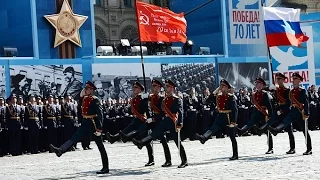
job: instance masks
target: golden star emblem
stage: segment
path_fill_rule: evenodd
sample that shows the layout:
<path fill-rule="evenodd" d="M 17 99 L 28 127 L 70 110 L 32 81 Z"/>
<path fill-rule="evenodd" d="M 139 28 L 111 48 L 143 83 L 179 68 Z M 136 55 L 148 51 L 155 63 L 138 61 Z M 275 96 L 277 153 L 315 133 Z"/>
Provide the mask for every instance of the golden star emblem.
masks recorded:
<path fill-rule="evenodd" d="M 54 47 L 55 48 L 64 42 L 68 40 L 81 47 L 82 47 L 81 42 L 79 31 L 80 27 L 81 27 L 88 17 L 76 14 L 74 14 L 69 3 L 68 4 L 68 0 L 64 0 L 59 14 L 47 15 L 44 16 L 56 30 L 55 40 Z"/>

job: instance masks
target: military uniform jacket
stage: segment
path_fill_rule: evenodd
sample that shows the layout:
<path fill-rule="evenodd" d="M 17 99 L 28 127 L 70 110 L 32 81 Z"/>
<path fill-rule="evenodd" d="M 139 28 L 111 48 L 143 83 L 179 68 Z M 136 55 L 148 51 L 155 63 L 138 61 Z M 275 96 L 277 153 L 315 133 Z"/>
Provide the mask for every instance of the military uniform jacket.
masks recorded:
<path fill-rule="evenodd" d="M 157 121 L 162 120 L 163 116 L 164 118 L 164 113 L 162 109 L 162 104 L 164 97 L 159 95 L 160 94 L 151 94 L 149 98 L 149 102 L 152 112 L 152 116 L 153 120 L 157 122 Z"/>
<path fill-rule="evenodd" d="M 8 128 L 12 128 L 16 127 L 20 128 L 21 126 L 21 122 L 23 122 L 22 110 L 20 105 L 8 105 L 6 108 L 6 119 L 8 127 Z"/>
<path fill-rule="evenodd" d="M 80 98 L 81 109 L 83 121 L 86 121 L 88 116 L 92 116 L 93 117 L 88 119 L 93 119 L 96 127 L 98 130 L 102 130 L 103 114 L 102 104 L 101 104 L 99 99 L 95 96 L 84 96 L 81 100 Z"/>
<path fill-rule="evenodd" d="M 77 116 L 76 112 L 77 112 L 75 107 L 73 103 L 67 103 L 67 102 L 61 105 L 61 119 L 73 119 Z"/>
<path fill-rule="evenodd" d="M 228 93 L 224 95 L 221 93 L 220 93 L 216 96 L 216 100 L 217 108 L 218 113 L 227 114 L 228 119 L 229 123 L 236 123 L 237 121 L 238 110 L 236 100 L 233 94 Z"/>
<path fill-rule="evenodd" d="M 0 132 L 1 130 L 6 128 L 6 106 L 0 106 Z"/>
<path fill-rule="evenodd" d="M 306 90 L 300 87 L 291 89 L 289 94 L 289 98 L 291 102 L 291 106 L 296 106 L 305 116 L 309 116 L 310 111 L 309 110 L 309 103 Z"/>
<path fill-rule="evenodd" d="M 52 121 L 54 128 L 57 128 L 58 124 L 57 123 L 57 112 L 56 105 L 54 104 L 47 104 L 43 106 L 43 121 L 44 127 L 48 127 L 48 126 Z"/>
<path fill-rule="evenodd" d="M 162 108 L 165 114 L 165 118 L 169 118 L 175 123 L 183 124 L 183 100 L 177 96 L 173 95 L 175 96 L 166 96 L 163 101 L 162 104 Z"/>
<path fill-rule="evenodd" d="M 256 110 L 263 114 L 266 118 L 270 118 L 273 114 L 273 111 L 270 98 L 269 97 L 268 92 L 267 92 L 263 90 L 261 91 L 257 91 L 253 93 L 252 94 L 252 102 Z"/>
<path fill-rule="evenodd" d="M 140 119 L 142 121 L 146 121 L 146 119 L 150 117 L 150 111 L 148 103 L 148 98 L 142 99 L 140 95 L 136 95 L 131 101 L 131 104 L 130 108 L 132 113 L 134 117 Z"/>
<path fill-rule="evenodd" d="M 281 114 L 286 113 L 289 111 L 290 106 L 290 102 L 289 95 L 290 89 L 286 87 L 282 86 L 278 87 L 277 87 L 275 91 L 276 103 L 277 107 L 276 110 L 281 112 Z"/>
<path fill-rule="evenodd" d="M 25 121 L 25 125 L 27 128 L 29 124 L 33 122 L 35 122 L 37 125 L 39 129 L 40 127 L 41 113 L 41 109 L 38 105 L 34 105 L 29 103 L 25 108 L 25 115 L 24 113 Z"/>

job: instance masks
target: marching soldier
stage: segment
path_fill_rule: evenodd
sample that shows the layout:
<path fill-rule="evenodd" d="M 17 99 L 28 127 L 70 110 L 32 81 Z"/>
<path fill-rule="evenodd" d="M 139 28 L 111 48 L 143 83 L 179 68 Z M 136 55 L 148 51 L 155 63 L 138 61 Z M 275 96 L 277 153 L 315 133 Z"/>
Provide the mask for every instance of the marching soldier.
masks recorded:
<path fill-rule="evenodd" d="M 289 94 L 289 98 L 291 103 L 290 105 L 290 109 L 287 115 L 283 121 L 275 128 L 269 127 L 269 129 L 274 136 L 275 136 L 283 129 L 293 122 L 296 121 L 303 127 L 303 125 L 307 120 L 309 116 L 309 104 L 306 90 L 300 87 L 300 82 L 304 79 L 298 73 L 294 73 L 292 74 L 293 82 L 293 89 L 290 90 Z M 312 153 L 312 148 L 311 139 L 309 134 L 306 129 L 302 131 L 304 135 L 307 139 L 307 148 L 306 152 L 303 153 L 303 155 L 311 155 Z"/>
<path fill-rule="evenodd" d="M 29 95 L 29 102 L 27 106 L 25 108 L 25 124 L 28 129 L 28 152 L 32 154 L 36 154 L 38 153 L 39 137 L 40 122 L 41 116 L 41 109 L 36 103 L 35 96 L 33 95 Z"/>
<path fill-rule="evenodd" d="M 23 129 L 21 122 L 23 122 L 22 112 L 21 108 L 17 103 L 17 96 L 14 94 L 13 94 L 9 97 L 10 103 L 11 104 L 7 106 L 6 113 L 6 118 L 9 132 L 10 142 L 10 149 L 11 155 L 16 156 L 21 154 L 21 129 Z"/>
<path fill-rule="evenodd" d="M 162 108 L 165 114 L 165 116 L 156 126 L 153 130 L 151 134 L 141 140 L 132 139 L 133 143 L 140 149 L 144 146 L 148 145 L 151 141 L 160 137 L 168 130 L 170 133 L 175 143 L 179 148 L 180 152 L 179 153 L 182 161 L 178 168 L 183 168 L 187 166 L 188 166 L 187 157 L 184 148 L 181 143 L 180 133 L 179 131 L 181 130 L 183 123 L 183 103 L 182 99 L 175 95 L 174 93 L 176 89 L 176 84 L 175 84 L 170 80 L 166 80 L 166 96 L 162 103 Z"/>
<path fill-rule="evenodd" d="M 54 99 L 52 94 L 48 95 L 48 102 L 47 104 L 43 106 L 43 119 L 44 127 L 47 131 L 48 134 L 47 135 L 46 150 L 48 146 L 50 144 L 56 145 L 58 144 L 57 133 L 58 124 L 57 123 L 57 108 L 55 104 L 54 103 Z M 51 153 L 53 152 L 51 151 L 50 151 Z"/>
<path fill-rule="evenodd" d="M 282 73 L 277 73 L 276 76 L 276 80 L 279 87 L 276 88 L 275 93 L 275 98 L 277 106 L 276 107 L 276 113 L 273 114 L 272 118 L 269 119 L 264 125 L 259 128 L 259 136 L 263 133 L 265 133 L 269 126 L 273 125 L 277 122 L 281 122 L 283 119 L 287 114 L 289 110 L 290 104 L 289 93 L 290 89 L 284 86 L 284 82 L 286 78 Z M 295 142 L 291 124 L 290 124 L 284 129 L 288 132 L 290 145 L 290 150 L 285 153 L 290 154 L 294 154 L 295 152 Z"/>
<path fill-rule="evenodd" d="M 240 136 L 246 132 L 252 127 L 256 124 L 264 124 L 272 117 L 273 113 L 272 105 L 271 104 L 269 94 L 265 91 L 261 89 L 266 86 L 266 82 L 261 78 L 257 78 L 255 82 L 256 84 L 256 92 L 252 92 L 252 102 L 254 106 L 253 113 L 252 111 L 251 117 L 247 124 L 240 129 L 239 130 L 238 134 Z M 270 133 L 269 131 L 267 135 L 268 141 L 268 150 L 265 154 L 273 154 L 273 141 Z"/>
<path fill-rule="evenodd" d="M 237 142 L 235 136 L 235 129 L 237 118 L 238 109 L 237 108 L 237 104 L 233 94 L 228 93 L 228 89 L 232 88 L 231 87 L 231 85 L 224 79 L 220 81 L 220 93 L 217 94 L 216 98 L 217 110 L 218 114 L 214 123 L 210 128 L 208 131 L 207 131 L 202 135 L 196 134 L 195 138 L 201 141 L 202 145 L 203 144 L 208 140 L 210 136 L 218 130 L 227 127 L 229 127 L 228 132 L 232 143 L 233 155 L 230 159 L 230 160 L 234 160 L 238 159 L 238 151 Z"/>
<path fill-rule="evenodd" d="M 109 133 L 106 133 L 107 138 L 108 140 L 111 144 L 120 139 L 121 138 L 124 143 L 130 140 L 134 137 L 140 132 L 141 132 L 140 127 L 142 127 L 141 125 L 145 124 L 147 119 L 150 118 L 150 113 L 148 105 L 148 94 L 143 94 L 144 88 L 145 87 L 138 82 L 135 82 L 133 86 L 133 91 L 134 97 L 131 101 L 131 108 L 130 108 L 134 118 L 130 124 L 124 129 L 119 131 L 119 133 L 113 136 Z"/>
<path fill-rule="evenodd" d="M 80 96 L 80 100 L 82 115 L 82 119 L 83 119 L 81 127 L 77 131 L 71 138 L 71 139 L 66 142 L 58 148 L 50 144 L 50 149 L 55 152 L 58 157 L 59 157 L 66 152 L 76 143 L 86 136 L 90 136 L 94 134 L 93 138 L 99 150 L 101 156 L 103 167 L 97 174 L 104 174 L 109 173 L 109 166 L 107 153 L 103 144 L 101 133 L 102 133 L 102 126 L 103 118 L 102 105 L 97 97 L 93 95 L 96 88 L 92 82 L 87 81 L 85 87 L 81 92 Z"/>

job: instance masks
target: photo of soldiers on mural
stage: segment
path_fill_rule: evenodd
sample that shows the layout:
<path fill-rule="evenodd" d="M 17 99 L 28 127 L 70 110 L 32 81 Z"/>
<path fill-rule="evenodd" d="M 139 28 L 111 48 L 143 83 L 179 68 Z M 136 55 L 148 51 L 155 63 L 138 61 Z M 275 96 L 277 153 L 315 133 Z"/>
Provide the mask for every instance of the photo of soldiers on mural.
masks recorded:
<path fill-rule="evenodd" d="M 5 95 L 6 92 L 5 81 L 6 83 L 5 78 L 5 68 L 4 66 L 0 66 L 0 97 L 5 97 L 6 93 Z"/>
<path fill-rule="evenodd" d="M 202 94 L 203 91 L 207 88 L 209 88 L 209 91 L 213 92 L 216 86 L 215 81 L 216 74 L 215 73 L 215 66 L 214 64 L 206 63 L 200 63 L 178 64 L 173 64 L 169 63 L 171 64 L 162 64 L 161 67 L 161 73 L 162 81 L 163 83 L 165 79 L 170 79 L 176 83 L 177 84 L 177 88 L 180 92 L 184 93 L 188 93 L 192 87 L 195 88 L 195 89 L 198 94 Z"/>
<path fill-rule="evenodd" d="M 237 90 L 243 87 L 246 87 L 252 89 L 254 86 L 255 79 L 259 77 L 263 78 L 266 82 L 268 84 L 269 84 L 269 80 L 268 63 L 220 63 L 219 66 L 219 78 L 221 79 L 225 79 Z"/>
<path fill-rule="evenodd" d="M 47 97 L 48 95 L 52 95 L 57 97 L 62 96 L 69 94 L 76 100 L 80 98 L 80 93 L 82 89 L 83 82 L 82 81 L 82 65 L 75 65 L 16 65 L 10 66 L 11 90 L 11 94 L 16 94 L 17 96 L 21 96 L 25 99 L 31 94 L 36 95 L 42 97 Z"/>
<path fill-rule="evenodd" d="M 104 100 L 112 99 L 116 100 L 123 99 L 127 99 L 132 97 L 132 86 L 135 81 L 139 81 L 142 84 L 144 84 L 143 78 L 142 67 L 140 63 L 120 64 L 122 63 L 112 64 L 92 64 L 92 71 L 93 75 L 92 79 L 97 89 L 96 95 L 101 99 Z M 145 71 L 147 90 L 149 91 L 151 87 L 151 80 L 154 78 L 161 78 L 161 67 L 159 63 L 146 63 L 145 66 Z"/>

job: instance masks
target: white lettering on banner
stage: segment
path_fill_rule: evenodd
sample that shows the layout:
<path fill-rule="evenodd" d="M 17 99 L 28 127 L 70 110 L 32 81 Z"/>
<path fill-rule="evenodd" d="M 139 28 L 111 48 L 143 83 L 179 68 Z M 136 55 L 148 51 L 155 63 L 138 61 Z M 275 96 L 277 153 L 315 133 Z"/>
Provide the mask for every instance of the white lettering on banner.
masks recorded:
<path fill-rule="evenodd" d="M 249 1 L 244 0 L 238 1 L 240 0 L 229 0 L 229 12 L 230 30 L 230 34 L 231 44 L 265 44 L 265 34 L 262 17 L 262 8 L 258 0 L 256 6 L 252 6 Z"/>

